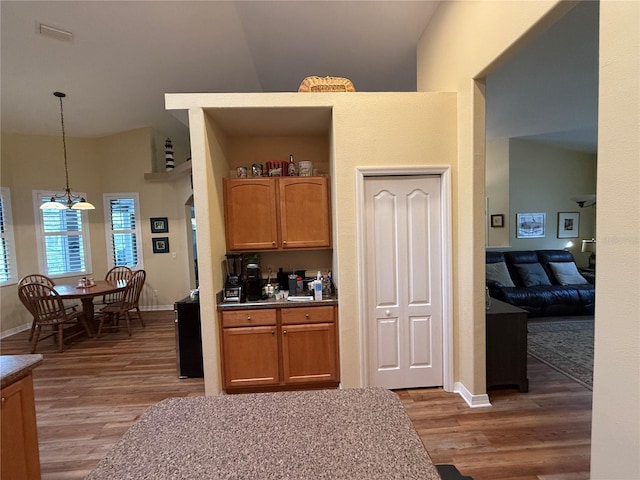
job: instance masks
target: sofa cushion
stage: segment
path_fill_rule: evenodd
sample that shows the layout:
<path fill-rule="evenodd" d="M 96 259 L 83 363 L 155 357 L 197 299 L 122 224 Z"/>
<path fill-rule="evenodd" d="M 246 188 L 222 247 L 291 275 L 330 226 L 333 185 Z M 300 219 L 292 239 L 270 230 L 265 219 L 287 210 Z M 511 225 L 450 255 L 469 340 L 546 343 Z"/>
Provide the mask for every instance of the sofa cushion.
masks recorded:
<path fill-rule="evenodd" d="M 515 264 L 515 266 L 525 287 L 540 286 L 538 285 L 546 286 L 550 286 L 551 284 L 547 275 L 542 266 L 538 263 L 525 263 L 521 264 Z"/>
<path fill-rule="evenodd" d="M 515 285 L 512 280 L 509 274 L 506 264 L 503 262 L 499 262 L 495 263 L 490 263 L 486 264 L 486 280 L 500 283 L 503 287 L 514 287 Z"/>
<path fill-rule="evenodd" d="M 589 283 L 579 272 L 574 262 L 550 262 L 549 264 L 553 274 L 561 285 L 581 285 Z"/>

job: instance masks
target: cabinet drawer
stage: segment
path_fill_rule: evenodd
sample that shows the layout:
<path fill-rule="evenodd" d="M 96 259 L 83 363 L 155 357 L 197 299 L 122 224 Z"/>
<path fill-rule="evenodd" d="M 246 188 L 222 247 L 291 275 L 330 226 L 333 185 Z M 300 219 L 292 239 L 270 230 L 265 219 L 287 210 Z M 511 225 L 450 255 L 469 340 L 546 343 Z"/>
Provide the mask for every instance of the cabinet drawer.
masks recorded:
<path fill-rule="evenodd" d="M 222 311 L 222 323 L 223 327 L 242 327 L 253 326 L 276 325 L 276 309 L 258 309 L 256 310 Z"/>
<path fill-rule="evenodd" d="M 318 323 L 329 322 L 334 322 L 334 306 L 319 306 L 317 307 L 308 307 L 286 308 L 281 309 L 281 321 L 283 325 L 288 324 Z"/>

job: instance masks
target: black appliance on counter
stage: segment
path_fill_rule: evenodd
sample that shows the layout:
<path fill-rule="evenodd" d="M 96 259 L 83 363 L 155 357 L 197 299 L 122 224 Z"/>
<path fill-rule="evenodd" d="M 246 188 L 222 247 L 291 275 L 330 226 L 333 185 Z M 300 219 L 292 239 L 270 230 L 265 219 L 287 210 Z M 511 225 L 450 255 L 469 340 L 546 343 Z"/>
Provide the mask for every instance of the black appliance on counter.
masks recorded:
<path fill-rule="evenodd" d="M 176 335 L 176 346 L 178 374 L 179 378 L 195 378 L 204 376 L 203 363 L 201 325 L 199 299 L 187 297 L 174 303 Z"/>
<path fill-rule="evenodd" d="M 248 301 L 253 301 L 260 300 L 262 296 L 262 282 L 261 273 L 259 265 L 254 263 L 249 263 L 251 264 L 247 264 L 246 273 L 246 296 Z"/>
<path fill-rule="evenodd" d="M 246 294 L 243 288 L 244 279 L 242 274 L 243 266 L 243 261 L 242 254 L 226 254 L 226 279 L 223 294 L 224 292 L 224 301 L 229 302 L 243 302 Z"/>

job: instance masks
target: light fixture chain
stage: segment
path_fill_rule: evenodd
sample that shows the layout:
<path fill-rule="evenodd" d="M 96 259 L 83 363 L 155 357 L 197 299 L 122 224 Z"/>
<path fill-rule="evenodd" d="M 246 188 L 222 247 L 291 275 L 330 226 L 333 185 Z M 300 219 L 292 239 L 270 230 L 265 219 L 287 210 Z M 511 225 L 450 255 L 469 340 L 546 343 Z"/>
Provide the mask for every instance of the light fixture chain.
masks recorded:
<path fill-rule="evenodd" d="M 70 190 L 69 185 L 68 174 L 67 155 L 66 140 L 64 124 L 63 106 L 62 99 L 62 95 L 60 95 L 59 98 L 60 103 L 61 123 L 62 137 L 63 147 L 64 159 L 65 169 L 66 189 L 68 193 Z"/>

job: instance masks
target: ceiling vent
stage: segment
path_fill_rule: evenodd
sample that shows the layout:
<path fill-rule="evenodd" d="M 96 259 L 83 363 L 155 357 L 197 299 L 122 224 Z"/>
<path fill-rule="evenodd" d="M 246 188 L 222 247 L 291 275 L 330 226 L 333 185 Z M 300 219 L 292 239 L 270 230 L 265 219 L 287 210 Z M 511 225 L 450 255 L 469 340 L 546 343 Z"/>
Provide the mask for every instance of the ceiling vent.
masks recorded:
<path fill-rule="evenodd" d="M 49 37 L 54 38 L 59 40 L 70 41 L 73 39 L 73 33 L 69 32 L 53 27 L 42 24 L 39 24 L 38 28 L 38 32 L 43 35 Z"/>

